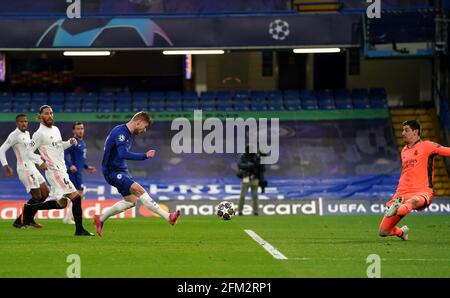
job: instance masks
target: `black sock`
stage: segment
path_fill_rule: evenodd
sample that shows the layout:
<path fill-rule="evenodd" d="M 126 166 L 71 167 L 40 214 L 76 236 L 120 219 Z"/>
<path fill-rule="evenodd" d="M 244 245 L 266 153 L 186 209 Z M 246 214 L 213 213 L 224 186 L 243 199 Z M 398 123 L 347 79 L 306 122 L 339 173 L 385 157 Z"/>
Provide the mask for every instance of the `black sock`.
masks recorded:
<path fill-rule="evenodd" d="M 81 198 L 82 197 L 78 196 L 73 200 L 72 201 L 72 211 L 74 218 L 76 229 L 77 232 L 85 230 L 84 229 L 82 223 L 82 215 Z"/>
<path fill-rule="evenodd" d="M 52 200 L 50 201 L 46 201 L 44 202 L 27 205 L 27 215 L 24 214 L 24 220 L 28 223 L 32 222 L 34 219 L 35 214 L 40 210 L 62 209 L 64 209 L 57 202 L 57 201 Z"/>
<path fill-rule="evenodd" d="M 29 205 L 33 205 L 41 202 L 42 201 L 38 201 L 33 198 L 32 198 L 28 200 L 27 203 Z M 38 210 L 36 210 L 32 212 L 32 214 L 30 213 L 31 222 L 35 221 L 34 220 L 35 214 L 36 214 Z"/>

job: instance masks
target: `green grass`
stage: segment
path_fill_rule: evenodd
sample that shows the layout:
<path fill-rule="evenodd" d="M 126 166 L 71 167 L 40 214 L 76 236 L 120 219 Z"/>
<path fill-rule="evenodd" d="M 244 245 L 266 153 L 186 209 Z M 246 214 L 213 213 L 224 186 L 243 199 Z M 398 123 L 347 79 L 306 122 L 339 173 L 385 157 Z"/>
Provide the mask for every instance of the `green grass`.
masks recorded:
<path fill-rule="evenodd" d="M 411 227 L 410 241 L 403 241 L 395 237 L 381 238 L 376 235 L 381 216 L 284 216 L 236 217 L 229 221 L 221 221 L 214 217 L 182 217 L 175 228 L 157 218 L 114 219 L 105 223 L 104 237 L 73 237 L 73 225 L 64 225 L 58 220 L 41 220 L 45 227 L 40 230 L 34 229 L 18 230 L 11 227 L 11 221 L 0 221 L 0 277 L 66 277 L 66 269 L 70 264 L 65 261 L 69 254 L 78 254 L 81 259 L 81 277 L 276 277 L 366 277 L 367 264 L 366 259 L 369 254 L 378 254 L 381 258 L 381 277 L 450 277 L 450 216 L 410 215 L 403 221 Z M 274 258 L 245 233 L 243 229 L 251 229 L 286 256 L 288 260 L 278 260 Z M 90 220 L 85 220 L 90 231 L 94 230 Z"/>

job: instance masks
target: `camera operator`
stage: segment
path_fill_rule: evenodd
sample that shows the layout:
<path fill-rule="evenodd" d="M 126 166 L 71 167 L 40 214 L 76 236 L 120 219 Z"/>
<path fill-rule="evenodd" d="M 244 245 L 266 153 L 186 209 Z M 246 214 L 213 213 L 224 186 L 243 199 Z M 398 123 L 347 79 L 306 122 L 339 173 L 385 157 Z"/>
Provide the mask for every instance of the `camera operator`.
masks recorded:
<path fill-rule="evenodd" d="M 250 150 L 250 146 L 247 145 L 244 153 L 239 157 L 238 166 L 239 173 L 236 175 L 243 180 L 241 180 L 241 188 L 239 204 L 238 209 L 239 215 L 243 215 L 243 209 L 245 198 L 249 188 L 251 189 L 253 204 L 253 214 L 258 215 L 259 208 L 258 207 L 258 187 L 261 186 L 263 193 L 266 186 L 268 185 L 264 178 L 264 172 L 265 168 L 263 164 L 261 164 L 261 153 L 250 153 L 250 151 L 257 151 L 255 150 Z"/>

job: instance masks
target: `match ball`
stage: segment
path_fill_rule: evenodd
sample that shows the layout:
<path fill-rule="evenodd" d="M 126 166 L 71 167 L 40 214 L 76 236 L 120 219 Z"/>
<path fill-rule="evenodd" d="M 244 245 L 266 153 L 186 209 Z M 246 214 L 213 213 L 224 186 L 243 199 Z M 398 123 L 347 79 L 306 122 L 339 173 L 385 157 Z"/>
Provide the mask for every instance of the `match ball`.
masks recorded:
<path fill-rule="evenodd" d="M 218 217 L 224 220 L 229 220 L 233 217 L 235 213 L 235 209 L 233 203 L 226 201 L 222 201 L 217 207 L 216 213 Z"/>

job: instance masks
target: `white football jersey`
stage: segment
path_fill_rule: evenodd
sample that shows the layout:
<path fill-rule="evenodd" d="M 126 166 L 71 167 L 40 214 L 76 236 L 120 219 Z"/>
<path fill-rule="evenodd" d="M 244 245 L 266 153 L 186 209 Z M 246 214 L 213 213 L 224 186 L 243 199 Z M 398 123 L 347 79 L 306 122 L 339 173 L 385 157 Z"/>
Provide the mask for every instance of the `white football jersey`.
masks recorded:
<path fill-rule="evenodd" d="M 17 170 L 24 170 L 31 169 L 35 168 L 35 164 L 39 165 L 43 163 L 43 161 L 39 155 L 33 153 L 31 144 L 30 133 L 27 131 L 23 132 L 17 128 L 10 133 L 7 139 L 0 148 L 0 158 L 2 166 L 8 165 L 6 157 L 6 151 L 12 148 L 15 154 L 17 162 Z"/>
<path fill-rule="evenodd" d="M 39 129 L 33 134 L 31 144 L 34 150 L 38 149 L 41 155 L 46 162 L 49 170 L 56 170 L 65 172 L 67 171 L 64 158 L 64 150 L 70 147 L 71 145 L 69 141 L 63 142 L 60 131 L 55 125 L 50 128 L 46 126 L 41 123 Z"/>

